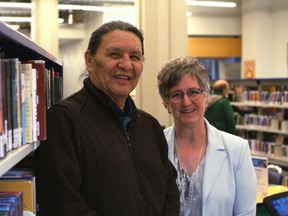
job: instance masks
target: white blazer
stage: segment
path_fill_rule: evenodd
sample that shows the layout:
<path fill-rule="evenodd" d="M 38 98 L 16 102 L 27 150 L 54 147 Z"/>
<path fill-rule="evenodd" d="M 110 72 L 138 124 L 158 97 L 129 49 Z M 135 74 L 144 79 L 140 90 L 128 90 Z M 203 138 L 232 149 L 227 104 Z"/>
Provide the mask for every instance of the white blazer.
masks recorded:
<path fill-rule="evenodd" d="M 204 176 L 202 194 L 202 216 L 230 216 L 234 215 L 241 216 L 256 215 L 257 195 L 257 180 L 252 161 L 248 141 L 237 136 L 218 130 L 205 119 L 206 129 L 207 127 L 208 143 L 205 159 Z M 164 131 L 169 147 L 168 155 L 170 160 L 174 163 L 174 143 L 175 133 L 174 124 L 170 127 L 165 129 Z"/>

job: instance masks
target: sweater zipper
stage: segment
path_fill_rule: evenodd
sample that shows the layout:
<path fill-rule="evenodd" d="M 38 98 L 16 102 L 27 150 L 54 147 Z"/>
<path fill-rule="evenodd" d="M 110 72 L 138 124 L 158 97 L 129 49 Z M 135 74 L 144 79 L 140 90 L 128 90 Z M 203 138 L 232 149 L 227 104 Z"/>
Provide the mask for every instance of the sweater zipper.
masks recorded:
<path fill-rule="evenodd" d="M 134 153 L 133 147 L 129 137 L 128 133 L 126 133 L 126 137 L 128 145 L 131 158 L 133 165 L 136 178 L 137 184 L 138 192 L 140 196 L 139 208 L 139 212 L 140 214 L 138 215 L 144 215 L 144 205 L 142 193 L 140 188 L 139 177 L 137 169 L 136 164 Z"/>

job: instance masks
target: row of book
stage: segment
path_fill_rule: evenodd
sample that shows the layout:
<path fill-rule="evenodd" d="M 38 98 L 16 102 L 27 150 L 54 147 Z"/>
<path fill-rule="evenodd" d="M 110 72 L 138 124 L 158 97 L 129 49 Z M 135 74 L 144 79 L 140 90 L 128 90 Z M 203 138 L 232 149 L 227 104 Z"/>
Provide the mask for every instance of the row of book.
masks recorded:
<path fill-rule="evenodd" d="M 267 129 L 280 130 L 284 132 L 287 132 L 288 124 L 288 120 L 280 120 L 274 116 L 263 115 L 257 114 L 245 114 L 244 117 L 244 124 L 247 126 L 256 127 L 264 129 Z"/>
<path fill-rule="evenodd" d="M 274 157 L 274 156 L 288 160 L 288 145 L 283 144 L 278 142 L 265 141 L 261 141 L 257 139 L 249 139 L 249 144 L 251 151 L 252 154 L 263 154 L 267 156 Z"/>
<path fill-rule="evenodd" d="M 0 159 L 4 158 L 7 154 L 10 151 L 28 143 L 44 140 L 46 139 L 46 111 L 51 105 L 62 99 L 62 79 L 56 71 L 53 68 L 47 69 L 44 60 L 20 60 L 17 58 L 8 58 L 6 59 L 0 59 L 0 133 Z"/>
<path fill-rule="evenodd" d="M 19 216 L 23 216 L 23 212 L 28 212 L 36 215 L 37 210 L 36 205 L 37 207 L 36 196 L 36 185 L 34 171 L 27 169 L 20 168 L 22 169 L 12 169 L 3 175 L 0 179 L 0 215 Z"/>
<path fill-rule="evenodd" d="M 236 94 L 236 96 L 235 100 L 238 102 L 256 103 L 267 104 L 287 105 L 288 105 L 288 90 L 269 92 L 271 91 L 262 90 L 264 91 L 254 90 L 251 90 L 242 92 Z"/>

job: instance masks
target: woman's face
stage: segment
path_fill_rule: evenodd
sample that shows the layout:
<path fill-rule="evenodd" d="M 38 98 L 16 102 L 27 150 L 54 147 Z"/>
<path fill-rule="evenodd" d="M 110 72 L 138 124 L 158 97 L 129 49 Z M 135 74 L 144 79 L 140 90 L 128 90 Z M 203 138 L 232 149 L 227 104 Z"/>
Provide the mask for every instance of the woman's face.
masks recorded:
<path fill-rule="evenodd" d="M 138 82 L 143 69 L 141 42 L 137 36 L 130 32 L 115 30 L 103 36 L 102 41 L 97 51 L 94 56 L 91 56 L 90 52 L 86 50 L 85 57 L 87 70 L 90 74 L 90 78 L 93 84 L 106 93 L 121 109 L 124 106 L 126 98 L 135 88 Z"/>
<path fill-rule="evenodd" d="M 197 90 L 201 89 L 198 83 L 192 76 L 188 74 L 189 75 L 184 75 L 181 79 L 179 83 L 178 83 L 170 89 L 169 94 L 171 97 L 171 93 L 179 92 L 180 93 L 185 93 L 182 100 L 177 101 L 171 100 L 171 98 L 168 99 L 167 104 L 170 111 L 173 117 L 175 124 L 184 127 L 197 126 L 201 121 L 203 124 L 203 120 L 205 111 L 206 100 L 207 94 L 204 92 L 196 96 L 194 94 L 194 99 L 189 98 L 186 94 L 188 90 L 190 91 Z"/>

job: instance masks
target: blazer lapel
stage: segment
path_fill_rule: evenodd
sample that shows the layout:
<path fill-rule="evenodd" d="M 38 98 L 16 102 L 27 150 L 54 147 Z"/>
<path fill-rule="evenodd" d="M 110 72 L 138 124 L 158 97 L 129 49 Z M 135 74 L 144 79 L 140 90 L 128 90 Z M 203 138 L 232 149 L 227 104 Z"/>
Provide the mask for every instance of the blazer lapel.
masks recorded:
<path fill-rule="evenodd" d="M 224 162 L 226 157 L 226 152 L 223 144 L 221 139 L 220 139 L 219 135 L 210 124 L 206 122 L 206 124 L 208 135 L 208 144 L 206 152 L 205 161 L 204 175 L 203 186 L 203 202 L 204 204 L 217 178 L 221 171 Z"/>

